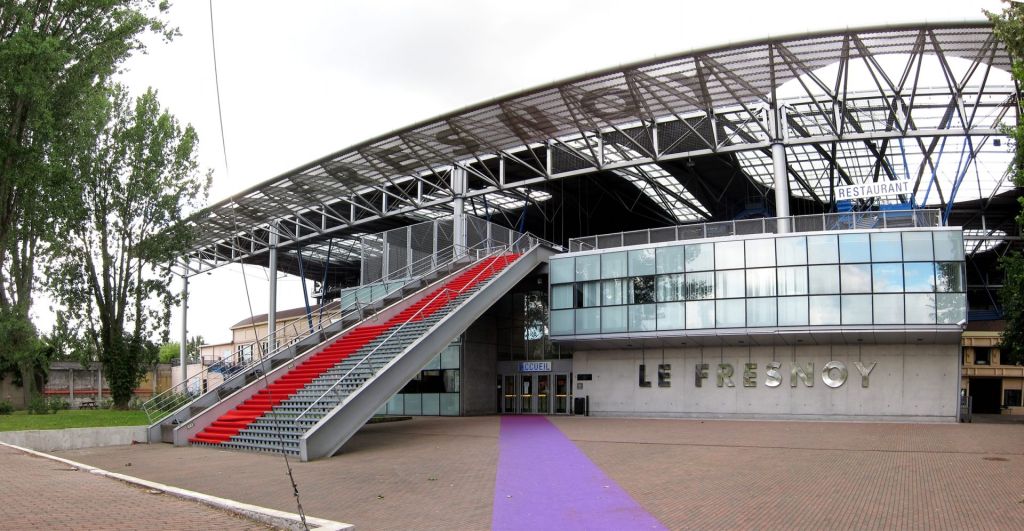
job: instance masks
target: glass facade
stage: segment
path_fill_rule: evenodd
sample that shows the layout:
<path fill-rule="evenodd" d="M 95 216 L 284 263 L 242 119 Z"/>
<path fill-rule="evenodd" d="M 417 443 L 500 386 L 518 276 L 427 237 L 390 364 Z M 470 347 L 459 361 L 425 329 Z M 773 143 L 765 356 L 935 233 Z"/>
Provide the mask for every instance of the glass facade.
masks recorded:
<path fill-rule="evenodd" d="M 428 363 L 425 367 L 382 407 L 378 413 L 396 415 L 458 416 L 460 412 L 460 381 L 461 339 L 457 339 Z"/>
<path fill-rule="evenodd" d="M 789 236 L 671 245 L 551 259 L 551 335 L 560 336 L 690 329 L 803 326 L 956 324 L 966 317 L 962 232 L 955 230 L 887 231 Z"/>

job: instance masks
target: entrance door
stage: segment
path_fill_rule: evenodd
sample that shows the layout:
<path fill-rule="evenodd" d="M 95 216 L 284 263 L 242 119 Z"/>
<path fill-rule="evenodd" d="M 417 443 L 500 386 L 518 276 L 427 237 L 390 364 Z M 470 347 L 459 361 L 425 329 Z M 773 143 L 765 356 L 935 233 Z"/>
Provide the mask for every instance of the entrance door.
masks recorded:
<path fill-rule="evenodd" d="M 970 396 L 973 397 L 973 413 L 982 414 L 999 414 L 1001 406 L 1001 379 L 997 378 L 970 378 L 969 383 Z"/>
<path fill-rule="evenodd" d="M 536 412 L 540 414 L 549 414 L 551 411 L 551 387 L 550 382 L 551 378 L 551 374 L 538 374 L 536 377 L 537 387 L 536 385 L 537 405 Z"/>
<path fill-rule="evenodd" d="M 513 414 L 518 412 L 517 407 L 518 400 L 516 384 L 516 378 L 512 375 L 504 375 L 503 380 L 502 392 L 503 396 L 502 407 L 502 413 L 506 413 Z"/>
<path fill-rule="evenodd" d="M 554 377 L 555 382 L 554 389 L 554 414 L 569 414 L 570 392 L 569 374 L 556 374 Z"/>
<path fill-rule="evenodd" d="M 532 413 L 536 412 L 536 396 L 535 392 L 536 386 L 536 376 L 529 374 L 521 374 L 519 377 L 519 413 Z"/>

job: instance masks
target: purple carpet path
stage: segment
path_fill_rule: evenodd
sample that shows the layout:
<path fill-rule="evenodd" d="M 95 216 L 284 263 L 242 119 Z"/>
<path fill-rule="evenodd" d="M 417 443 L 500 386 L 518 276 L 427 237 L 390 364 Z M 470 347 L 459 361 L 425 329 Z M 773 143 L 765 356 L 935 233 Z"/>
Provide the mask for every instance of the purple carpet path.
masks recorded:
<path fill-rule="evenodd" d="M 555 426 L 542 416 L 506 416 L 501 418 L 499 446 L 500 452 L 496 479 L 492 523 L 492 529 L 515 531 L 532 530 L 666 529 L 599 468 Z"/>

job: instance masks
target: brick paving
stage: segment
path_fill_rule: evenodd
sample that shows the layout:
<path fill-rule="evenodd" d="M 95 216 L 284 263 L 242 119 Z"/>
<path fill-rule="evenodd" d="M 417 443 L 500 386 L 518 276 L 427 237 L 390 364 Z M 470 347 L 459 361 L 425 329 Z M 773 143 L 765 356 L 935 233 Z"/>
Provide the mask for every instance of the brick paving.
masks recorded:
<path fill-rule="evenodd" d="M 156 493 L 109 478 L 98 476 L 62 463 L 24 453 L 4 446 L 0 446 L 0 529 L 20 530 L 27 529 L 79 529 L 100 530 L 153 529 L 205 530 L 210 529 L 268 529 L 268 527 L 213 508 L 161 493 Z"/>
<path fill-rule="evenodd" d="M 681 420 L 550 417 L 551 421 L 642 506 L 670 529 L 882 529 L 905 528 L 960 529 L 1024 529 L 1024 425 L 928 424 Z M 360 529 L 485 529 L 490 527 L 498 449 L 499 417 L 417 418 L 411 421 L 367 426 L 352 439 L 342 454 L 328 460 L 293 464 L 307 514 L 353 523 Z M 295 508 L 281 456 L 159 445 L 140 445 L 64 452 L 60 455 L 113 471 L 126 472 L 125 462 L 133 462 L 129 474 L 218 496 L 292 512 Z"/>

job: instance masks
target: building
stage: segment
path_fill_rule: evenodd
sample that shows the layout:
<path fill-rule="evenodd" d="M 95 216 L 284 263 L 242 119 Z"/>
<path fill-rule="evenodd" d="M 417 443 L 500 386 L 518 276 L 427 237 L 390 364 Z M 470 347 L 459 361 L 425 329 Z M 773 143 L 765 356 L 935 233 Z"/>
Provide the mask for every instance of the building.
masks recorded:
<path fill-rule="evenodd" d="M 1006 323 L 1002 321 L 981 321 L 969 323 L 963 335 L 962 343 L 963 359 L 961 382 L 961 395 L 971 397 L 972 409 L 973 413 L 990 414 L 1019 415 L 1024 414 L 1024 408 L 1022 402 L 1022 389 L 1024 389 L 1024 366 L 1004 359 L 999 347 L 999 336 Z"/>
<path fill-rule="evenodd" d="M 773 38 L 694 51 L 580 76 L 463 109 L 335 152 L 214 205 L 192 220 L 200 236 L 178 268 L 188 276 L 240 261 L 316 280 L 319 297 L 338 310 L 326 325 L 282 348 L 271 334 L 267 350 L 282 355 L 271 390 L 287 396 L 269 401 L 247 386 L 221 402 L 200 398 L 195 407 L 210 409 L 173 430 L 176 444 L 225 444 L 240 448 L 275 449 L 268 432 L 293 430 L 279 446 L 308 459 L 331 454 L 373 413 L 435 414 L 573 414 L 688 417 L 957 421 L 961 379 L 962 330 L 980 317 L 999 316 L 997 256 L 1022 242 L 1014 217 L 1020 195 L 1005 171 L 1011 158 L 1001 128 L 1018 120 L 1009 57 L 986 22 L 963 22 L 856 29 Z M 361 302 L 346 292 L 379 289 Z M 268 331 L 287 321 L 271 312 Z M 285 425 L 273 415 L 291 412 Z"/>

